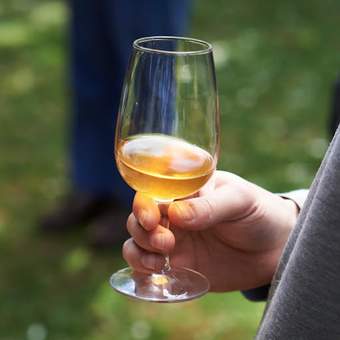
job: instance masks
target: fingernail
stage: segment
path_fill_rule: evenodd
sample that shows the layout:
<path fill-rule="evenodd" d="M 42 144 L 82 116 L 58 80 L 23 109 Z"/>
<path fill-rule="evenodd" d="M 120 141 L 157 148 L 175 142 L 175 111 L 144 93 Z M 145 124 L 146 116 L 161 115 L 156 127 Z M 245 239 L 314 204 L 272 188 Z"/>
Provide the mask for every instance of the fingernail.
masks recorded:
<path fill-rule="evenodd" d="M 190 206 L 190 205 L 183 202 L 179 203 L 173 203 L 175 204 L 175 208 L 177 211 L 177 213 L 181 219 L 188 221 L 193 219 L 194 217 L 193 209 Z"/>
<path fill-rule="evenodd" d="M 165 247 L 166 242 L 166 238 L 164 234 L 160 233 L 156 233 L 158 234 L 153 235 L 150 240 L 151 246 L 160 250 L 163 250 Z"/>
<path fill-rule="evenodd" d="M 153 270 L 155 269 L 156 261 L 155 257 L 152 255 L 145 255 L 141 257 L 141 262 L 145 268 L 151 269 Z"/>

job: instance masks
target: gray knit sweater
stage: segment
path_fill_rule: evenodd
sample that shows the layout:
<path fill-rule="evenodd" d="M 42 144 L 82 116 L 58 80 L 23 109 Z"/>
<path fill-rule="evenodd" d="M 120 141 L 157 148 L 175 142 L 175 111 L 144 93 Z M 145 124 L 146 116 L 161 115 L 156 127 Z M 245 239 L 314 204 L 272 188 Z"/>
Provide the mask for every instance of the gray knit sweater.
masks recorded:
<path fill-rule="evenodd" d="M 276 273 L 272 282 L 264 315 L 257 334 L 256 339 L 313 340 L 324 340 L 340 339 L 340 130 L 338 129 L 311 187 L 306 201 L 301 211 L 297 224 L 290 236 L 282 256 Z"/>

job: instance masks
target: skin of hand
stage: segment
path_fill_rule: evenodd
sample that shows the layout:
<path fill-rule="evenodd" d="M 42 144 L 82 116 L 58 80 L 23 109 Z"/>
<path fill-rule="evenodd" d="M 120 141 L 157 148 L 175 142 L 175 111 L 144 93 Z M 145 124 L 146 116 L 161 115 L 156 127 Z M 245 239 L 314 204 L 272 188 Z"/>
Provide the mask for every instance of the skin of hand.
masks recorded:
<path fill-rule="evenodd" d="M 173 202 L 168 206 L 159 206 L 150 197 L 137 193 L 134 200 L 133 213 L 128 217 L 127 228 L 132 237 L 123 244 L 123 256 L 130 266 L 138 271 L 147 272 L 160 271 L 164 263 L 164 254 L 169 253 L 171 265 L 175 267 L 186 267 L 191 268 L 205 275 L 211 283 L 211 291 L 220 292 L 251 289 L 266 284 L 270 282 L 274 273 L 281 254 L 290 232 L 295 225 L 298 213 L 298 209 L 295 203 L 270 192 L 233 174 L 217 170 L 214 175 L 200 192 L 194 197 Z M 164 218 L 168 218 L 170 223 L 170 229 L 165 228 Z"/>

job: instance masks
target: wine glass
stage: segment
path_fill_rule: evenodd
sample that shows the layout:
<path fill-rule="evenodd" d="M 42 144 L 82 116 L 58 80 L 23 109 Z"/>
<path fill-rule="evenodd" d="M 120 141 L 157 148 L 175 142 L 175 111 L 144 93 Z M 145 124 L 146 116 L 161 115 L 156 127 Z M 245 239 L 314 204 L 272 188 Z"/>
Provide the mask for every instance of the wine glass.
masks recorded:
<path fill-rule="evenodd" d="M 116 129 L 115 150 L 115 157 L 120 173 L 128 185 L 135 190 L 150 196 L 160 204 L 168 204 L 174 200 L 182 198 L 197 192 L 211 177 L 216 167 L 219 145 L 219 110 L 212 47 L 209 43 L 197 39 L 167 36 L 157 36 L 138 39 L 133 44 L 133 50 L 123 88 Z M 209 282 L 203 275 L 189 268 L 174 268 L 170 266 L 169 256 L 165 256 L 165 266 L 159 273 L 139 273 L 130 268 L 123 269 L 113 274 L 110 279 L 110 285 L 120 293 L 143 300 L 158 302 L 176 302 L 190 300 L 206 293 L 209 289 Z"/>

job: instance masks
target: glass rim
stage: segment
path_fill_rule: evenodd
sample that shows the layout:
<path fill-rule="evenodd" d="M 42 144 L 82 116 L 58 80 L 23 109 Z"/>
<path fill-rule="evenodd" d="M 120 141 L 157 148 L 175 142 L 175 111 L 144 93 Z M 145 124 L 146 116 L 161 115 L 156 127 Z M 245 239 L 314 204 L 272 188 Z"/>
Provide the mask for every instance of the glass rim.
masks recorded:
<path fill-rule="evenodd" d="M 138 50 L 144 52 L 164 54 L 171 55 L 184 55 L 182 56 L 191 55 L 198 55 L 207 54 L 212 52 L 213 48 L 211 44 L 205 41 L 198 39 L 189 37 L 175 36 L 147 36 L 149 37 L 144 37 L 137 39 L 133 42 L 133 47 Z M 160 41 L 164 40 L 173 41 L 185 41 L 197 44 L 202 46 L 202 49 L 195 50 L 191 51 L 175 51 L 165 50 L 147 47 L 142 46 L 141 43 L 152 41 L 156 41 Z"/>

